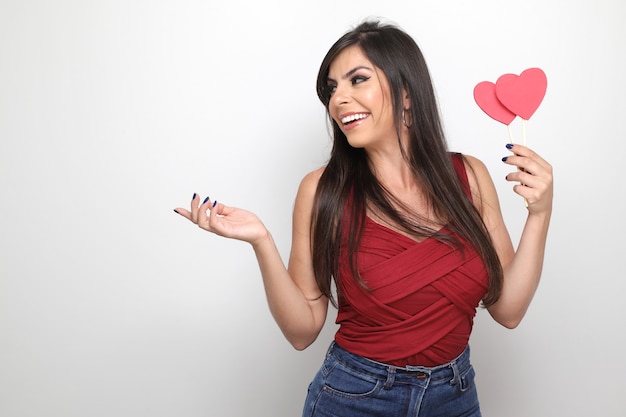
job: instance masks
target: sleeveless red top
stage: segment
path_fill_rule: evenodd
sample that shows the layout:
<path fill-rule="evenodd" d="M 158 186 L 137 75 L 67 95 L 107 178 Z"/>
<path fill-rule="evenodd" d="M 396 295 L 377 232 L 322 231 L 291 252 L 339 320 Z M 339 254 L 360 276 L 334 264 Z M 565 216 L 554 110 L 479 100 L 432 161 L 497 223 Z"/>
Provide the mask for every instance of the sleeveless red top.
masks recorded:
<path fill-rule="evenodd" d="M 359 273 L 367 288 L 358 283 L 350 270 L 350 261 L 342 249 L 339 261 L 338 281 L 340 290 L 338 315 L 336 321 L 340 326 L 335 336 L 336 343 L 346 350 L 376 361 L 402 367 L 409 365 L 436 366 L 450 362 L 464 350 L 469 340 L 477 307 L 488 288 L 488 275 L 480 256 L 466 241 L 455 235 L 462 244 L 462 248 L 456 248 L 430 237 L 419 242 L 378 223 L 367 217 L 358 254 Z M 466 194 L 471 199 L 467 174 L 460 154 L 452 154 L 454 166 Z M 444 227 L 441 232 L 454 234 Z"/>

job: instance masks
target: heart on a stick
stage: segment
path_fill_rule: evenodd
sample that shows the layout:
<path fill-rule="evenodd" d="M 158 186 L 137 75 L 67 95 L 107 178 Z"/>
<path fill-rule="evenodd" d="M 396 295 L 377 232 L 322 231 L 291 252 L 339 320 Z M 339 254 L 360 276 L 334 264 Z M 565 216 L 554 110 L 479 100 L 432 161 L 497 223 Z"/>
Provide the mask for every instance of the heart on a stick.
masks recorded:
<path fill-rule="evenodd" d="M 508 126 L 517 115 L 526 120 L 530 119 L 541 103 L 545 95 L 547 87 L 547 79 L 545 74 L 540 68 L 529 68 L 519 75 L 511 74 L 505 74 L 499 77 L 495 84 L 488 81 L 484 81 L 477 84 L 474 89 L 474 98 L 479 107 L 490 117 Z"/>
<path fill-rule="evenodd" d="M 524 71 L 518 76 L 514 74 L 505 74 L 499 77 L 495 85 L 495 92 L 498 99 L 503 105 L 511 111 L 525 120 L 529 120 L 541 103 L 545 95 L 547 87 L 547 79 L 545 74 L 540 68 L 531 68 Z"/>

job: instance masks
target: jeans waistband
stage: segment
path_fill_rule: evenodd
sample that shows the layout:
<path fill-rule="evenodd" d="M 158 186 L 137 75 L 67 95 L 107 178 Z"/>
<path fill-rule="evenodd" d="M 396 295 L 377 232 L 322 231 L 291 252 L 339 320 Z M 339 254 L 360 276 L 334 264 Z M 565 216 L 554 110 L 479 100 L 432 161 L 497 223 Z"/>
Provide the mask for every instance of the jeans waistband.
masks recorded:
<path fill-rule="evenodd" d="M 339 346 L 336 342 L 332 342 L 328 350 L 327 356 L 331 356 L 338 361 L 349 367 L 386 380 L 392 384 L 396 378 L 409 379 L 416 379 L 422 381 L 428 380 L 432 383 L 441 380 L 449 381 L 453 384 L 459 380 L 461 374 L 465 373 L 467 369 L 471 367 L 470 360 L 470 349 L 468 345 L 460 355 L 448 363 L 433 367 L 413 366 L 399 367 L 378 362 L 349 352 Z"/>

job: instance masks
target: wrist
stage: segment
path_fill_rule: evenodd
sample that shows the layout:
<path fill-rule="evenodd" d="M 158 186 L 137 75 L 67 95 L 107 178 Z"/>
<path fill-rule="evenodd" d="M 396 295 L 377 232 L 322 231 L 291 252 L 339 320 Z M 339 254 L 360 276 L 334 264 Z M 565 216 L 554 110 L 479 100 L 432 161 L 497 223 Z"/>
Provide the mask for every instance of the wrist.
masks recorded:
<path fill-rule="evenodd" d="M 543 230 L 547 231 L 548 230 L 551 217 L 551 209 L 546 211 L 536 212 L 529 212 L 526 222 L 526 226 L 536 230 Z"/>
<path fill-rule="evenodd" d="M 251 244 L 255 251 L 256 251 L 262 247 L 269 243 L 273 243 L 273 240 L 271 235 L 269 231 L 265 228 L 264 228 L 262 233 L 261 233 L 254 239 L 249 242 Z"/>

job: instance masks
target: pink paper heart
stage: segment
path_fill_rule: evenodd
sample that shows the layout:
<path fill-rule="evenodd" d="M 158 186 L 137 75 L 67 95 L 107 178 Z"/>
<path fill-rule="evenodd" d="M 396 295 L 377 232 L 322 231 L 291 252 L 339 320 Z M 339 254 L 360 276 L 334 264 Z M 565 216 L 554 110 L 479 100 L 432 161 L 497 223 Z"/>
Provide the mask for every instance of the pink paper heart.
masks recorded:
<path fill-rule="evenodd" d="M 526 120 L 530 119 L 541 103 L 545 95 L 547 87 L 547 79 L 545 74 L 540 68 L 531 68 L 524 71 L 518 76 L 514 74 L 505 74 L 499 77 L 495 85 L 495 91 L 497 98 L 504 106 L 517 115 Z"/>
<path fill-rule="evenodd" d="M 479 107 L 489 116 L 495 120 L 507 125 L 508 125 L 515 119 L 516 114 L 512 112 L 499 101 L 496 95 L 496 87 L 494 83 L 488 81 L 484 81 L 477 84 L 474 89 L 474 98 Z"/>

